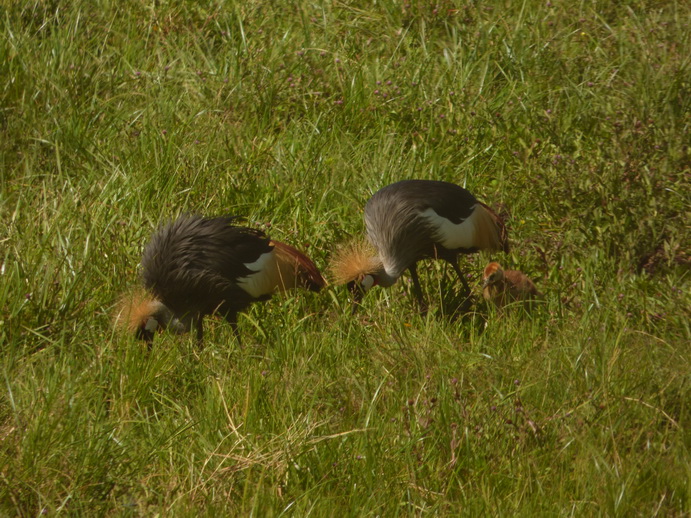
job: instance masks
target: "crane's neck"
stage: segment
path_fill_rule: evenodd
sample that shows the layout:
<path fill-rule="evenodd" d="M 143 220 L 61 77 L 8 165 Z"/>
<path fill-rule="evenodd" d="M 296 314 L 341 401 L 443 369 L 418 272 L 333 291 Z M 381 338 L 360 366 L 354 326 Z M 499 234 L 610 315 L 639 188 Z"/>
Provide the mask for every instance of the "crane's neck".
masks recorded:
<path fill-rule="evenodd" d="M 389 287 L 393 285 L 397 280 L 399 276 L 393 276 L 388 274 L 383 267 L 372 275 L 377 279 L 377 284 L 383 287 Z"/>

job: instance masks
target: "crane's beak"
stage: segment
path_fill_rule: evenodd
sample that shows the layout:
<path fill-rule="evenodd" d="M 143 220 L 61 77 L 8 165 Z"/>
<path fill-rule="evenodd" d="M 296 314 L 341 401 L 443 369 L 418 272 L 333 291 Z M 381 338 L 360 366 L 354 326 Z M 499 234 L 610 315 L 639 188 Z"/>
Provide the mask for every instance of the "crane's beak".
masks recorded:
<path fill-rule="evenodd" d="M 136 338 L 145 342 L 150 348 L 154 338 L 155 333 L 159 330 L 160 326 L 159 322 L 154 316 L 150 316 L 136 331 Z"/>
<path fill-rule="evenodd" d="M 364 297 L 365 291 L 361 284 L 355 281 L 351 281 L 351 282 L 347 284 L 348 292 L 349 292 L 352 305 L 352 313 L 355 314 L 360 306 L 361 301 Z"/>

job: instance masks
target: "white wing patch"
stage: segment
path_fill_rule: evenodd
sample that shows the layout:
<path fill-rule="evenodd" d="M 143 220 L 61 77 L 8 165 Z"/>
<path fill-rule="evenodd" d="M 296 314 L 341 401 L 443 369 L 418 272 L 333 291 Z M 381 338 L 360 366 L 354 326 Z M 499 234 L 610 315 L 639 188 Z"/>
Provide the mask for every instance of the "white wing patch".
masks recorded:
<path fill-rule="evenodd" d="M 246 267 L 255 272 L 245 277 L 238 278 L 236 282 L 240 288 L 255 298 L 271 293 L 274 288 L 274 280 L 278 266 L 275 257 L 274 249 L 261 255 L 258 259 L 252 263 L 245 263 Z"/>
<path fill-rule="evenodd" d="M 472 248 L 477 246 L 475 242 L 476 228 L 475 220 L 477 203 L 470 208 L 474 210 L 470 216 L 460 223 L 455 224 L 446 218 L 438 215 L 431 207 L 420 213 L 420 217 L 426 220 L 431 227 L 435 229 L 435 239 L 444 247 L 451 250 L 462 248 Z"/>

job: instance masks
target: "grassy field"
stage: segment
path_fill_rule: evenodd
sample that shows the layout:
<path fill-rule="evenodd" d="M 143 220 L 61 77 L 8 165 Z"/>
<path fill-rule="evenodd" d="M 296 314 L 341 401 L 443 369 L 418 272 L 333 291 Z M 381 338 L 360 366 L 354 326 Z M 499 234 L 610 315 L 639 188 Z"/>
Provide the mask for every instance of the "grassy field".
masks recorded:
<path fill-rule="evenodd" d="M 0 7 L 0 515 L 320 515 L 683 516 L 691 512 L 691 362 L 690 346 L 691 8 L 683 2 L 631 0 L 619 2 L 494 1 L 196 2 L 6 0 Z M 362 207 L 374 190 L 404 178 L 442 179 L 462 185 L 506 216 L 513 251 L 491 258 L 530 274 L 546 299 L 530 317 L 513 311 L 500 317 L 479 301 L 464 316 L 452 312 L 459 288 L 449 267 L 428 261 L 419 266 L 431 309 L 424 318 L 416 311 L 406 275 L 391 290 L 374 289 L 353 317 L 344 287 L 275 297 L 239 318 L 245 347 L 239 347 L 228 324 L 209 318 L 206 348 L 198 350 L 192 336 L 161 335 L 152 350 L 113 329 L 112 311 L 119 294 L 137 285 L 141 248 L 159 223 L 184 212 L 245 215 L 249 224 L 307 251 L 324 273 L 338 244 L 363 235 Z M 461 261 L 477 294 L 487 255 Z"/>

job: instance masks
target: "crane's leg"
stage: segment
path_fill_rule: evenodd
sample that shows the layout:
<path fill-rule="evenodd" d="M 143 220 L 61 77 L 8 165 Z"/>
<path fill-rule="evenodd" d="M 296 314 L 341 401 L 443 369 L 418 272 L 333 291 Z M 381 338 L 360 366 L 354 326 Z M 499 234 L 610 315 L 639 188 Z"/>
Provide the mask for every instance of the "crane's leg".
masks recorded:
<path fill-rule="evenodd" d="M 465 291 L 465 296 L 468 297 L 471 293 L 470 287 L 469 286 L 463 275 L 462 271 L 461 271 L 459 266 L 455 260 L 451 261 L 449 261 L 454 269 L 459 278 L 463 285 L 463 287 Z"/>
<path fill-rule="evenodd" d="M 238 343 L 238 346 L 242 347 L 242 341 L 239 332 L 238 328 L 237 319 L 230 323 L 234 333 L 234 334 Z"/>
<path fill-rule="evenodd" d="M 421 287 L 415 264 L 412 264 L 409 268 L 410 273 L 413 281 L 413 285 L 414 293 L 418 303 L 421 314 L 426 314 L 428 308 L 424 301 Z"/>
<path fill-rule="evenodd" d="M 237 312 L 229 313 L 225 315 L 226 321 L 230 324 L 239 346 L 242 347 L 242 343 L 238 329 Z"/>
<path fill-rule="evenodd" d="M 198 315 L 196 319 L 195 325 L 196 331 L 197 345 L 201 347 L 203 343 L 203 317 L 202 315 Z"/>

